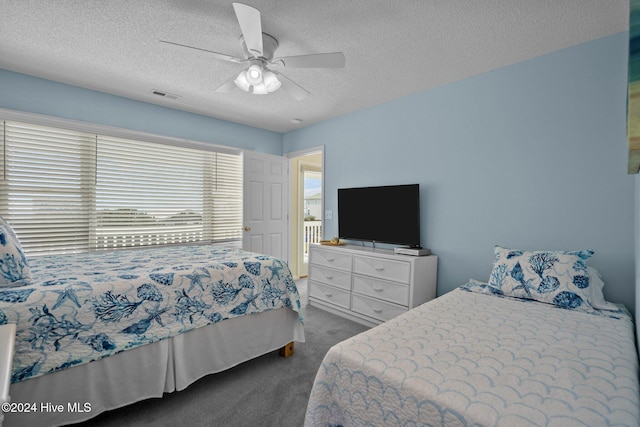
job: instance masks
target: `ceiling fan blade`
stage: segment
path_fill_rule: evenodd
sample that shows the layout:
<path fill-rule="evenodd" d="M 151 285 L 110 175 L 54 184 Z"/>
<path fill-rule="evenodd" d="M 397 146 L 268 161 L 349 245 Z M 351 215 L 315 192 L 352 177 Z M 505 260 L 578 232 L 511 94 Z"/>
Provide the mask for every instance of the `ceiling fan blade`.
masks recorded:
<path fill-rule="evenodd" d="M 341 68 L 345 66 L 346 60 L 344 54 L 341 52 L 333 52 L 335 53 L 312 54 L 277 58 L 272 61 L 276 64 L 279 64 L 285 67 L 292 68 Z"/>
<path fill-rule="evenodd" d="M 244 40 L 248 50 L 251 54 L 257 57 L 263 56 L 263 41 L 260 11 L 250 6 L 240 3 L 232 3 L 239 23 Z"/>
<path fill-rule="evenodd" d="M 310 92 L 300 86 L 296 83 L 289 79 L 281 73 L 273 72 L 276 74 L 282 85 L 281 87 L 287 92 L 295 99 L 299 101 L 303 100 L 310 95 Z"/>
<path fill-rule="evenodd" d="M 231 92 L 237 87 L 234 81 L 236 78 L 236 76 L 233 76 L 217 88 L 216 87 L 215 92 L 224 93 L 229 93 Z"/>
<path fill-rule="evenodd" d="M 175 48 L 183 49 L 184 48 L 195 50 L 208 53 L 219 59 L 236 63 L 248 62 L 247 60 L 220 53 L 204 49 L 172 42 L 168 41 L 160 40 L 160 42 L 170 47 Z"/>

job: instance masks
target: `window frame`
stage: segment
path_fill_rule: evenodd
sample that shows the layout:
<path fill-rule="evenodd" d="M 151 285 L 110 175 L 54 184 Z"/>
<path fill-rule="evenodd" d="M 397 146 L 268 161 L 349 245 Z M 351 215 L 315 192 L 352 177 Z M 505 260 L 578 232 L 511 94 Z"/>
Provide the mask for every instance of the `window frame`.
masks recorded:
<path fill-rule="evenodd" d="M 10 122 L 14 121 L 39 126 L 51 127 L 76 132 L 95 134 L 97 140 L 101 137 L 133 140 L 148 143 L 208 152 L 234 155 L 239 157 L 239 183 L 234 184 L 240 191 L 239 195 L 240 205 L 238 211 L 240 216 L 238 220 L 241 225 L 242 221 L 243 159 L 244 150 L 212 143 L 191 140 L 108 126 L 92 123 L 22 112 L 18 112 L 0 108 L 0 119 L 3 123 L 0 127 L 0 140 L 1 148 L 5 149 L 4 121 Z M 95 202 L 90 216 L 93 229 L 90 229 L 88 238 L 89 242 L 89 248 L 65 252 L 89 252 L 118 249 L 128 249 L 140 247 L 148 247 L 148 245 L 139 245 L 116 247 L 95 247 L 95 230 L 97 210 Z M 0 215 L 6 216 L 11 222 L 11 214 L 7 211 L 8 205 L 7 198 L 7 179 L 5 169 L 6 153 L 1 151 L 0 174 Z M 215 243 L 237 247 L 241 246 L 242 238 L 241 230 L 239 230 L 238 235 L 226 240 L 214 240 L 214 233 L 205 231 L 204 236 L 210 238 L 197 242 L 188 242 L 189 244 L 198 243 Z M 25 248 L 25 252 L 30 256 L 46 255 L 57 252 L 40 251 L 36 250 L 31 252 Z M 211 211 L 206 212 L 206 207 L 202 214 L 203 224 L 211 221 Z M 93 188 L 93 196 L 95 200 L 96 184 Z M 203 203 L 207 205 L 212 204 L 206 202 L 203 194 Z M 96 167 L 93 173 L 97 180 Z M 175 244 L 188 244 L 181 241 Z M 203 193 L 207 190 L 203 187 Z"/>

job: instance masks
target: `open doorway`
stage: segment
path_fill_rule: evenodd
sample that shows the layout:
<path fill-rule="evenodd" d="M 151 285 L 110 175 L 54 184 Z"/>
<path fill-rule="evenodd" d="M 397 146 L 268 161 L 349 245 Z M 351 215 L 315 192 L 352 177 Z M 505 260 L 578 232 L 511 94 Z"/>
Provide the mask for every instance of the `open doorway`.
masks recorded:
<path fill-rule="evenodd" d="M 308 263 L 309 245 L 321 241 L 323 234 L 323 148 L 316 148 L 309 151 L 290 153 L 291 197 L 291 228 L 290 232 L 291 238 L 290 243 L 291 253 L 289 265 L 295 279 L 308 276 Z"/>

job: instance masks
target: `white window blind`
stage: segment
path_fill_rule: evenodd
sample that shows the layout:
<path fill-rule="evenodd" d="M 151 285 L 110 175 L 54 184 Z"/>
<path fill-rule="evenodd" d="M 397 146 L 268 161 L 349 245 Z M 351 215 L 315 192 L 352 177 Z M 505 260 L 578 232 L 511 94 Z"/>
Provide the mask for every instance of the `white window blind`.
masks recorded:
<path fill-rule="evenodd" d="M 7 191 L 6 184 L 7 182 L 5 172 L 5 146 L 4 142 L 5 138 L 5 128 L 4 121 L 0 119 L 0 215 L 6 217 L 7 215 L 6 203 Z"/>
<path fill-rule="evenodd" d="M 0 211 L 14 227 L 28 255 L 81 252 L 95 250 L 178 243 L 236 241 L 241 240 L 242 204 L 242 161 L 239 155 L 73 131 L 49 127 L 1 120 L 4 139 L 2 148 L 3 182 L 0 197 Z"/>
<path fill-rule="evenodd" d="M 214 221 L 213 230 L 213 241 L 235 241 L 240 242 L 242 239 L 242 232 L 243 212 L 242 208 L 243 198 L 243 165 L 242 156 L 224 153 L 217 153 L 216 162 L 217 177 L 215 182 L 211 189 L 211 193 L 213 201 L 213 205 L 212 209 Z"/>
<path fill-rule="evenodd" d="M 26 253 L 35 255 L 42 254 L 88 251 L 89 247 L 88 239 L 92 204 L 92 188 L 94 180 L 95 150 L 95 136 L 85 133 L 15 122 L 5 122 L 4 141 L 5 193 L 2 198 L 3 210 L 8 220 L 14 228 Z"/>

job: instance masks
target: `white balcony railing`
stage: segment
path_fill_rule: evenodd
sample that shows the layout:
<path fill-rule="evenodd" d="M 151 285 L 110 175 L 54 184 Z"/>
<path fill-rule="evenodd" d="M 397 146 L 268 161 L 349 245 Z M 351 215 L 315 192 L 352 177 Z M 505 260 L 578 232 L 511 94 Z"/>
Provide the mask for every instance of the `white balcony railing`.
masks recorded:
<path fill-rule="evenodd" d="M 130 247 L 164 245 L 175 244 L 194 243 L 202 241 L 204 237 L 204 233 L 198 230 L 188 231 L 184 230 L 173 232 L 169 232 L 159 233 L 128 230 L 118 229 L 120 230 L 100 230 L 95 237 L 95 249 L 110 249 Z M 319 243 L 322 238 L 322 221 L 304 221 L 304 260 L 307 262 L 310 244 Z"/>
<path fill-rule="evenodd" d="M 110 249 L 130 247 L 180 244 L 201 242 L 204 237 L 204 232 L 200 230 L 181 230 L 173 232 L 163 231 L 165 232 L 145 232 L 141 230 L 116 229 L 108 231 L 102 230 L 97 231 L 95 249 Z"/>
<path fill-rule="evenodd" d="M 304 260 L 306 264 L 308 257 L 309 249 L 309 245 L 315 243 L 319 243 L 322 238 L 322 221 L 304 221 Z"/>

